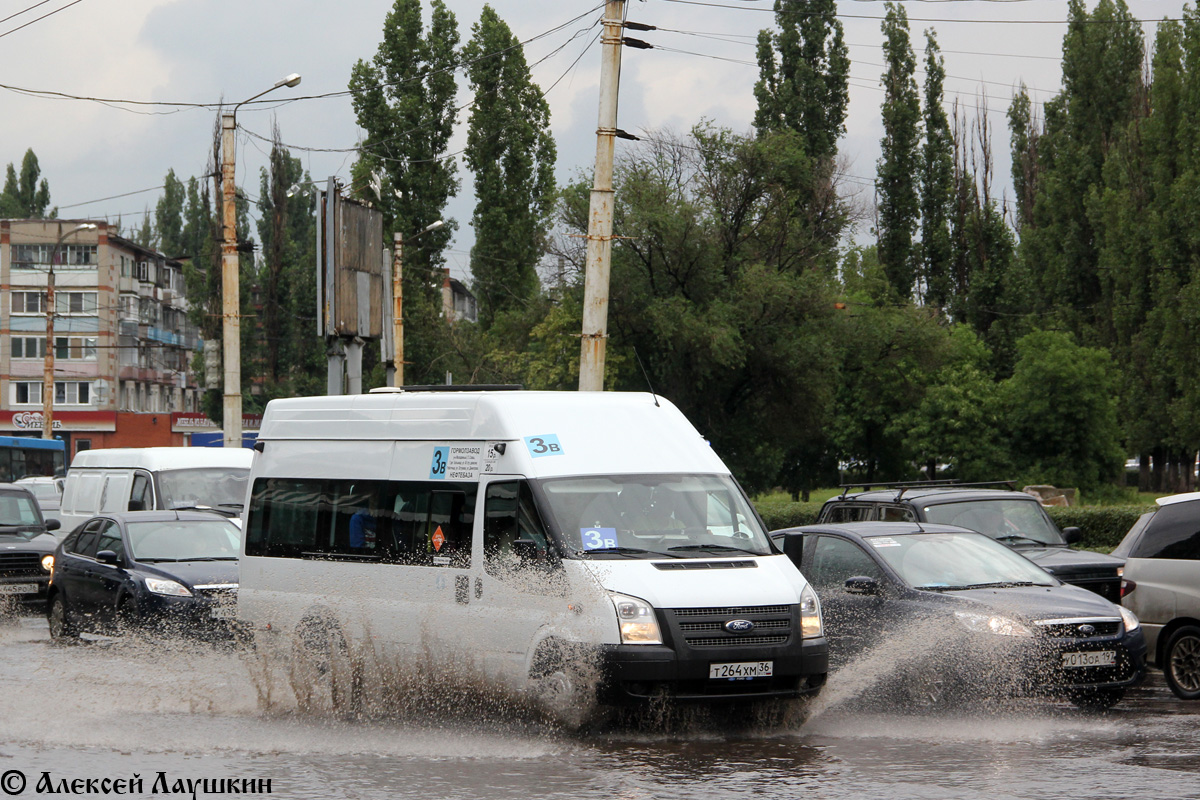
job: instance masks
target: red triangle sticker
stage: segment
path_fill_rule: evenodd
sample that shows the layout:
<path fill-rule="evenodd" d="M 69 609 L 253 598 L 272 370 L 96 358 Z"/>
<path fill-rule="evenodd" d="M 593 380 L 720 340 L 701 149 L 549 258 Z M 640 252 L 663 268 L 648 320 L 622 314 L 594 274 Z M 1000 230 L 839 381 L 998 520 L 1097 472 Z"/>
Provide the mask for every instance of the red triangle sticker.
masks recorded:
<path fill-rule="evenodd" d="M 445 542 L 445 537 L 439 524 L 431 538 L 435 551 L 440 552 L 440 549 Z"/>

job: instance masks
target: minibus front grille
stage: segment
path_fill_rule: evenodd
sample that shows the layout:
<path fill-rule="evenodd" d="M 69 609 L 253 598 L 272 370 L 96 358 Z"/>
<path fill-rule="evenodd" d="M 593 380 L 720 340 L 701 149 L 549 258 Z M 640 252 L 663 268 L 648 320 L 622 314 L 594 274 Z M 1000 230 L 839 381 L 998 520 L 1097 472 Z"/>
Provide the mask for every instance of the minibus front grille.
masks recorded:
<path fill-rule="evenodd" d="M 675 617 L 722 617 L 777 614 L 787 614 L 791 611 L 788 605 L 778 605 L 776 606 L 739 607 L 682 608 L 669 609 Z"/>
<path fill-rule="evenodd" d="M 45 573 L 41 568 L 42 554 L 27 552 L 7 552 L 0 554 L 0 576 L 12 577 L 38 575 Z"/>
<path fill-rule="evenodd" d="M 686 637 L 685 640 L 689 647 L 697 648 L 710 647 L 748 646 L 755 645 L 760 646 L 782 644 L 787 642 L 790 637 L 786 634 L 777 635 L 724 637 L 717 638 L 697 637 Z"/>
<path fill-rule="evenodd" d="M 715 622 L 679 622 L 679 629 L 685 633 L 690 633 L 710 631 L 723 631 L 723 623 Z M 775 630 L 782 629 L 791 630 L 791 619 L 756 620 L 754 630 Z"/>
<path fill-rule="evenodd" d="M 759 606 L 691 608 L 666 609 L 666 621 L 672 633 L 672 638 L 690 648 L 725 648 L 736 649 L 783 645 L 788 643 L 796 626 L 794 620 L 798 615 L 795 607 L 787 605 Z"/>

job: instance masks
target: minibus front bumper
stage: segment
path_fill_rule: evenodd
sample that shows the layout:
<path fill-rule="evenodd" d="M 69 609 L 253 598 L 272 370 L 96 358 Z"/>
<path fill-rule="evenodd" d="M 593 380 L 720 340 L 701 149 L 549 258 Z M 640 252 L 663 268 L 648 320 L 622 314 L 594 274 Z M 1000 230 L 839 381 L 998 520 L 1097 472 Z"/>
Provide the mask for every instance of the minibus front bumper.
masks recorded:
<path fill-rule="evenodd" d="M 667 645 L 609 645 L 601 648 L 600 657 L 604 680 L 602 697 L 610 702 L 636 702 L 664 696 L 683 701 L 713 701 L 770 698 L 792 698 L 816 694 L 824 684 L 828 668 L 828 644 L 824 637 L 806 638 L 792 637 L 786 644 L 767 647 L 705 647 L 702 652 L 685 645 L 677 649 Z M 770 676 L 726 678 L 712 678 L 713 665 L 760 665 L 770 662 Z"/>

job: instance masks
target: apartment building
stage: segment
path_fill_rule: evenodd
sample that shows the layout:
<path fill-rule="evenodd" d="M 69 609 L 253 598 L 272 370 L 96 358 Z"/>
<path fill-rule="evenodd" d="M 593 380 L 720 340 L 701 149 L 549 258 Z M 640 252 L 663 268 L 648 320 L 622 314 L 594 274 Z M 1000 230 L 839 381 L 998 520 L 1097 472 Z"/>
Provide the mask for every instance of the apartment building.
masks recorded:
<path fill-rule="evenodd" d="M 53 412 L 54 435 L 67 441 L 69 457 L 81 449 L 123 446 L 186 445 L 189 426 L 197 418 L 201 379 L 191 372 L 192 355 L 201 345 L 196 328 L 188 321 L 182 264 L 120 236 L 105 222 L 80 220 L 0 220 L 0 435 L 39 435 L 43 425 L 43 383 L 48 313 L 53 312 L 55 397 Z M 53 269 L 55 288 L 54 309 L 46 308 L 48 277 Z"/>

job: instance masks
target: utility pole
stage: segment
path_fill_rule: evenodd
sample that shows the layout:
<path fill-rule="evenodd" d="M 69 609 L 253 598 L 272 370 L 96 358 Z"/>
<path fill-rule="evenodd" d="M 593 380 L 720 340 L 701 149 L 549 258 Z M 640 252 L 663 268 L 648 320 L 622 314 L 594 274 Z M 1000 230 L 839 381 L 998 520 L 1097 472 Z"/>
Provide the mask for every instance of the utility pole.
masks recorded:
<path fill-rule="evenodd" d="M 236 224 L 236 188 L 235 183 L 236 113 L 240 106 L 281 87 L 294 87 L 300 83 L 301 75 L 293 73 L 277 82 L 271 87 L 235 105 L 231 112 L 223 112 L 221 116 L 222 142 L 222 165 L 223 235 L 221 248 L 222 256 L 222 323 L 224 385 L 223 394 L 223 446 L 240 448 L 242 444 L 242 415 L 240 341 L 240 312 L 239 261 Z"/>
<path fill-rule="evenodd" d="M 393 235 L 393 259 L 392 274 L 393 308 L 392 316 L 393 326 L 393 363 L 394 369 L 393 386 L 400 387 L 404 385 L 404 362 L 402 276 L 403 233 L 396 231 Z"/>
<path fill-rule="evenodd" d="M 55 369 L 55 340 L 54 329 L 55 305 L 55 276 L 54 267 L 63 242 L 66 237 L 79 231 L 96 229 L 97 225 L 93 223 L 81 224 L 63 233 L 59 222 L 59 235 L 51 252 L 47 279 L 46 304 L 46 332 L 43 375 L 43 418 L 42 439 L 54 439 L 53 426 L 55 391 L 54 373 Z"/>
<path fill-rule="evenodd" d="M 579 387 L 579 391 L 603 391 L 604 380 L 613 219 L 613 188 L 612 183 L 615 140 L 617 133 L 617 112 L 623 24 L 626 0 L 607 0 L 603 22 L 600 90 L 594 183 L 590 198 L 587 244 Z"/>
<path fill-rule="evenodd" d="M 236 120 L 235 111 L 221 114 L 222 142 L 222 197 L 223 201 L 222 280 L 223 399 L 223 447 L 242 447 L 242 415 L 240 347 L 240 311 L 239 262 L 236 231 L 236 197 L 235 174 Z"/>

